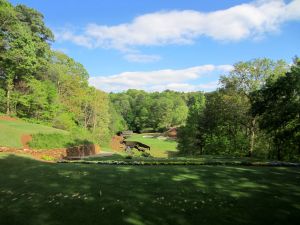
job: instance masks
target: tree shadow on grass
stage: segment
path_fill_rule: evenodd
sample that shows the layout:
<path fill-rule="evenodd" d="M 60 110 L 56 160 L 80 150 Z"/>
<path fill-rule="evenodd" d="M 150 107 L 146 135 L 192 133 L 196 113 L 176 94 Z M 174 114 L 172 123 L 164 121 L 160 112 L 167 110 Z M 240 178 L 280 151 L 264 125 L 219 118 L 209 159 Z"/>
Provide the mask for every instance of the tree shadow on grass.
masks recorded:
<path fill-rule="evenodd" d="M 300 168 L 207 166 L 121 166 L 74 164 L 56 164 L 44 163 L 14 155 L 8 155 L 0 159 L 0 223 L 7 225 L 16 224 L 20 225 L 49 224 L 143 224 L 147 225 L 168 224 L 291 224 L 297 224 L 300 218 Z"/>

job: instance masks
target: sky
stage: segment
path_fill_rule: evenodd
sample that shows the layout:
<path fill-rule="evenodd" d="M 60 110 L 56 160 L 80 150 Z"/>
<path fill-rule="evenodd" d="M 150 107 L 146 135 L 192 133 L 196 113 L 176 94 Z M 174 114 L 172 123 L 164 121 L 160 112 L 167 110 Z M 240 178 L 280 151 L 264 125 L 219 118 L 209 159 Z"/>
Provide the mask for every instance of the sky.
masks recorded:
<path fill-rule="evenodd" d="M 82 1 L 66 0 L 51 0 L 46 1 L 34 0 L 11 0 L 12 5 L 23 4 L 36 9 L 44 15 L 46 25 L 54 32 L 56 41 L 52 44 L 52 48 L 65 53 L 77 61 L 84 65 L 90 75 L 89 83 L 99 89 L 109 92 L 119 92 L 132 88 L 150 91 L 162 91 L 167 89 L 186 92 L 191 91 L 211 91 L 217 88 L 220 75 L 225 75 L 229 73 L 235 63 L 265 57 L 275 60 L 283 59 L 290 63 L 293 57 L 300 54 L 300 0 L 259 0 L 255 1 L 235 0 L 129 0 L 86 0 Z"/>

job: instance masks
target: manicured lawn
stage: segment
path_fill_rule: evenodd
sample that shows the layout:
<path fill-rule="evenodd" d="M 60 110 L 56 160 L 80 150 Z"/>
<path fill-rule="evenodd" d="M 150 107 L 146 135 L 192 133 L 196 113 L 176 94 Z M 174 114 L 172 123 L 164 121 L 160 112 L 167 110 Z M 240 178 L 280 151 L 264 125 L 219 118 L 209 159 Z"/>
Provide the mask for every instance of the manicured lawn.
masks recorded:
<path fill-rule="evenodd" d="M 215 166 L 118 166 L 104 165 L 43 163 L 19 156 L 0 153 L 0 224 L 10 225 L 14 224 L 23 225 L 42 225 L 111 224 L 143 224 L 147 225 L 168 224 L 206 224 L 210 225 L 219 224 L 279 224 L 298 224 L 300 217 L 300 168 L 270 167 Z"/>
<path fill-rule="evenodd" d="M 148 137 L 142 137 L 145 136 L 153 135 L 151 134 L 135 134 L 126 140 L 134 141 L 138 141 L 150 146 L 151 148 L 150 152 L 148 151 L 152 156 L 157 157 L 166 157 L 174 155 L 175 152 L 176 154 L 177 148 L 176 150 L 177 144 L 177 142 L 173 140 L 166 140 L 160 139 L 153 137 L 154 138 Z M 157 136 L 157 134 L 154 134 L 155 135 Z"/>
<path fill-rule="evenodd" d="M 21 139 L 22 135 L 26 134 L 45 133 L 56 133 L 67 134 L 67 132 L 65 131 L 46 126 L 25 122 L 20 120 L 16 121 L 12 121 L 0 120 L 0 146 L 11 147 L 22 147 Z"/>

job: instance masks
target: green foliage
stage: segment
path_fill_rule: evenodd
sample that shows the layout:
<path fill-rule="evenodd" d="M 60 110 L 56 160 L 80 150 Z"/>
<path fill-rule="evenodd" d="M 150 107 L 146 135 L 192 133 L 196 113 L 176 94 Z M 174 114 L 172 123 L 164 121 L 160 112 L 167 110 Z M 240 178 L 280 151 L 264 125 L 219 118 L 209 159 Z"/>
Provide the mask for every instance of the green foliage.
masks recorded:
<path fill-rule="evenodd" d="M 75 122 L 71 113 L 64 112 L 59 114 L 53 119 L 53 127 L 60 129 L 67 130 L 71 130 L 76 126 Z"/>
<path fill-rule="evenodd" d="M 199 108 L 193 99 L 189 101 L 189 113 L 186 125 L 179 130 L 179 143 L 178 148 L 182 154 L 221 154 L 241 156 L 250 156 L 254 155 L 264 157 L 271 157 L 270 139 L 263 129 L 259 129 L 259 125 L 262 121 L 258 115 L 253 116 L 250 111 L 251 107 L 251 103 L 250 99 L 251 93 L 261 89 L 267 83 L 271 84 L 284 75 L 283 74 L 288 68 L 287 64 L 282 61 L 274 61 L 267 59 L 257 59 L 247 62 L 240 62 L 234 65 L 234 69 L 230 72 L 229 76 L 224 76 L 220 78 L 221 88 L 214 92 L 205 94 L 206 98 L 205 105 Z M 281 108 L 287 110 L 283 107 Z"/>
<path fill-rule="evenodd" d="M 298 60 L 293 67 L 292 65 L 291 71 L 282 76 L 274 82 L 270 82 L 262 89 L 253 93 L 252 96 L 252 109 L 253 115 L 260 116 L 260 128 L 266 131 L 273 140 L 273 148 L 277 159 L 287 159 L 289 160 L 299 158 L 300 152 L 300 119 L 299 115 L 300 111 L 300 63 Z"/>
<path fill-rule="evenodd" d="M 14 6 L 7 2 L 2 0 L 0 10 L 0 95 L 0 112 L 5 112 L 9 115 L 15 115 L 29 120 L 40 121 L 43 123 L 51 124 L 55 127 L 69 131 L 75 128 L 85 128 L 99 142 L 107 140 L 115 128 L 121 128 L 120 116 L 115 112 L 113 119 L 109 113 L 109 99 L 107 94 L 88 86 L 88 73 L 82 65 L 63 53 L 52 51 L 49 44 L 55 39 L 50 29 L 45 26 L 42 14 L 36 10 L 23 5 Z M 115 124 L 111 122 L 114 118 L 118 120 Z"/>
<path fill-rule="evenodd" d="M 122 116 L 117 112 L 114 105 L 110 102 L 109 107 L 109 113 L 110 117 L 109 130 L 114 134 L 115 134 L 120 131 L 123 131 L 128 129 L 126 122 Z"/>
<path fill-rule="evenodd" d="M 0 88 L 0 112 L 4 112 L 5 110 L 6 97 L 6 93 L 4 89 Z"/>
<path fill-rule="evenodd" d="M 186 125 L 180 128 L 178 132 L 178 150 L 179 148 L 181 154 L 202 154 L 204 145 L 203 128 L 202 123 L 204 118 L 203 117 L 203 113 L 205 106 L 205 98 L 204 94 L 200 93 L 197 95 L 192 96 L 190 103 L 190 106 L 187 119 Z"/>
<path fill-rule="evenodd" d="M 167 90 L 161 93 L 156 92 L 154 93 L 148 93 L 144 91 L 134 90 L 128 90 L 127 92 L 119 93 L 111 93 L 110 98 L 117 112 L 123 117 L 127 124 L 129 129 L 139 132 L 147 128 L 148 129 L 159 131 L 163 131 L 170 127 L 183 125 L 187 117 L 188 108 L 187 105 L 187 94 Z"/>

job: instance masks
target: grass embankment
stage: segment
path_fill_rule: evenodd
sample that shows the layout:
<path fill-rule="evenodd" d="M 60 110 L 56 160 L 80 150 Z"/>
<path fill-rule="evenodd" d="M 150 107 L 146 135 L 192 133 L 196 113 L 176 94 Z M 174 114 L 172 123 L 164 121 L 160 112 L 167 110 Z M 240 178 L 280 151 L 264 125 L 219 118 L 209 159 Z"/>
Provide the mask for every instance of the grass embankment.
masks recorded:
<path fill-rule="evenodd" d="M 88 132 L 81 130 L 76 130 L 69 132 L 66 134 L 58 133 L 46 134 L 40 133 L 32 135 L 32 140 L 29 144 L 30 147 L 36 149 L 47 149 L 64 148 L 72 146 L 76 146 L 84 144 L 90 144 L 96 142 L 91 136 Z"/>
<path fill-rule="evenodd" d="M 36 124 L 25 122 L 21 120 L 12 121 L 0 120 L 0 146 L 11 147 L 19 148 L 22 147 L 21 139 L 22 135 L 27 134 L 38 134 L 36 133 L 51 134 L 56 133 L 62 135 L 66 135 L 69 133 L 68 132 L 50 127 L 38 124 Z"/>
<path fill-rule="evenodd" d="M 38 124 L 31 123 L 20 120 L 19 119 L 14 121 L 2 120 L 0 118 L 0 146 L 8 147 L 21 148 L 22 144 L 21 139 L 23 135 L 32 135 L 32 139 L 29 143 L 30 148 L 39 149 L 46 149 L 61 148 L 83 144 L 92 143 L 93 141 L 90 134 L 83 130 L 78 129 L 71 132 L 66 131 Z"/>
<path fill-rule="evenodd" d="M 113 166 L 78 164 L 48 164 L 13 155 L 0 154 L 0 218 L 1 224 L 9 225 L 16 224 L 20 225 L 61 224 L 67 225 L 86 224 L 143 224 L 147 225 L 162 224 L 225 224 L 233 225 L 238 224 L 298 224 L 300 217 L 300 168 L 271 167 L 213 166 L 155 166 L 151 167 Z"/>
<path fill-rule="evenodd" d="M 154 157 L 164 158 L 168 157 L 172 157 L 177 151 L 176 146 L 177 148 L 177 142 L 173 140 L 167 139 L 161 139 L 164 137 L 159 138 L 159 134 L 153 134 L 149 133 L 151 134 L 135 134 L 125 140 L 133 141 L 137 141 L 145 144 L 151 147 L 151 150 L 146 152 L 148 152 Z M 149 137 L 152 136 L 154 137 Z"/>

